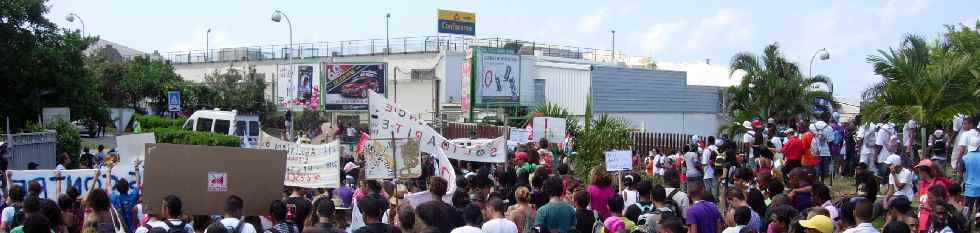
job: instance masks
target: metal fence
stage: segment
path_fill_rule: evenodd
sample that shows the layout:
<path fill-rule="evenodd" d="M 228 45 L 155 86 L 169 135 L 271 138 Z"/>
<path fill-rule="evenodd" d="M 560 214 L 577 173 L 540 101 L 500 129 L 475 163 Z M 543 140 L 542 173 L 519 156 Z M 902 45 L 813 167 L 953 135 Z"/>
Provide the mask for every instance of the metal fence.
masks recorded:
<path fill-rule="evenodd" d="M 483 124 L 461 123 L 448 123 L 443 130 L 443 134 L 447 139 L 464 138 L 471 138 L 471 133 L 475 133 L 477 138 L 495 138 L 506 135 L 509 136 L 510 127 L 498 126 Z"/>
<path fill-rule="evenodd" d="M 667 154 L 673 150 L 681 150 L 683 146 L 689 144 L 693 135 L 689 134 L 675 133 L 664 133 L 642 132 L 633 132 L 631 136 L 633 140 L 632 146 L 634 154 L 646 155 L 650 151 L 654 149 L 663 154 Z"/>
<path fill-rule="evenodd" d="M 288 58 L 297 59 L 332 57 L 377 55 L 385 54 L 436 53 L 444 51 L 464 51 L 472 46 L 495 48 L 507 48 L 516 49 L 520 54 L 579 59 L 583 59 L 604 62 L 610 62 L 612 52 L 608 50 L 558 45 L 537 42 L 499 38 L 477 38 L 446 36 L 424 36 L 422 37 L 404 37 L 385 39 L 354 40 L 323 42 L 284 44 L 211 49 L 167 52 L 161 55 L 163 59 L 173 64 L 270 60 L 284 60 Z M 617 52 L 616 57 L 622 58 L 627 56 Z"/>
<path fill-rule="evenodd" d="M 54 169 L 56 164 L 56 156 L 57 133 L 54 131 L 46 131 L 42 132 L 24 133 L 10 135 L 4 134 L 0 134 L 0 140 L 9 143 L 8 147 L 13 149 L 9 151 L 10 161 L 7 169 L 16 170 L 26 170 L 29 163 L 37 163 L 40 169 Z"/>

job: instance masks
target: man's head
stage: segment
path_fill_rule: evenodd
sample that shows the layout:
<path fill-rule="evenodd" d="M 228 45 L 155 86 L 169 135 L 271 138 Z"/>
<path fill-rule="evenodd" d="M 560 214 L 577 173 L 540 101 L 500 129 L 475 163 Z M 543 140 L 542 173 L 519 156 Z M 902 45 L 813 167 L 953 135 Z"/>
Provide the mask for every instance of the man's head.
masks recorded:
<path fill-rule="evenodd" d="M 699 182 L 691 182 L 687 184 L 687 193 L 691 200 L 703 200 L 703 189 L 704 189 L 703 185 Z"/>
<path fill-rule="evenodd" d="M 911 209 L 911 203 L 907 197 L 903 196 L 897 195 L 893 196 L 889 203 L 889 214 L 892 214 L 894 216 L 904 216 L 908 215 Z"/>
<path fill-rule="evenodd" d="M 903 233 L 912 232 L 909 226 L 905 223 L 901 221 L 891 221 L 891 222 L 885 225 L 882 230 L 882 233 Z"/>
<path fill-rule="evenodd" d="M 899 173 L 902 169 L 902 164 L 901 157 L 896 154 L 891 154 L 893 155 L 889 155 L 885 161 L 885 165 L 886 163 L 888 165 L 891 172 L 891 173 L 895 174 Z"/>
<path fill-rule="evenodd" d="M 665 183 L 670 187 L 675 188 L 679 188 L 680 184 L 679 171 L 676 169 L 674 169 L 669 168 L 664 171 L 664 178 L 666 181 Z"/>
<path fill-rule="evenodd" d="M 972 116 L 968 116 L 963 118 L 963 131 L 968 131 L 971 129 L 972 129 L 976 128 L 977 122 L 977 121 L 976 117 Z"/>
<path fill-rule="evenodd" d="M 42 187 L 40 183 L 36 181 L 30 181 L 28 184 L 28 195 L 31 196 L 38 197 L 43 190 L 42 191 Z"/>
<path fill-rule="evenodd" d="M 507 210 L 507 206 L 501 198 L 494 196 L 489 199 L 485 204 L 483 210 L 483 214 L 486 219 L 489 220 L 493 218 L 498 215 L 502 217 Z"/>
<path fill-rule="evenodd" d="M 175 195 L 167 195 L 162 202 L 162 213 L 163 217 L 172 218 L 179 218 L 183 213 L 182 206 L 182 202 L 180 198 Z"/>
<path fill-rule="evenodd" d="M 366 220 L 370 219 L 373 221 L 380 222 L 381 217 L 384 207 L 384 201 L 372 196 L 368 196 L 363 198 L 358 202 L 357 207 L 361 210 L 362 214 Z"/>
<path fill-rule="evenodd" d="M 583 191 L 576 191 L 573 196 L 575 203 L 576 207 L 580 209 L 585 209 L 589 207 L 590 201 L 590 197 L 588 193 L 589 192 Z"/>
<path fill-rule="evenodd" d="M 817 206 L 819 206 L 825 202 L 833 200 L 831 198 L 831 192 L 829 188 L 821 182 L 818 182 L 812 185 L 812 189 L 814 196 L 816 199 L 813 204 Z"/>
<path fill-rule="evenodd" d="M 52 232 L 51 226 L 52 224 L 50 220 L 43 215 L 37 214 L 27 216 L 23 223 L 23 229 L 24 233 L 47 233 Z"/>
<path fill-rule="evenodd" d="M 771 228 L 775 232 L 787 232 L 791 223 L 792 219 L 798 214 L 797 210 L 793 207 L 785 204 L 775 205 L 770 211 L 769 220 Z"/>
<path fill-rule="evenodd" d="M 237 218 L 241 216 L 241 212 L 244 206 L 244 200 L 240 197 L 235 195 L 231 195 L 226 199 L 225 208 L 225 214 L 229 216 Z"/>
<path fill-rule="evenodd" d="M 559 177 L 551 177 L 544 181 L 543 191 L 550 197 L 560 197 L 564 192 L 563 187 L 563 180 Z"/>
<path fill-rule="evenodd" d="M 640 180 L 636 185 L 637 192 L 639 196 L 641 199 L 645 199 L 650 198 L 650 195 L 653 188 L 653 186 L 651 182 L 646 180 Z"/>
<path fill-rule="evenodd" d="M 609 211 L 615 213 L 622 213 L 622 211 L 624 207 L 624 200 L 622 196 L 618 195 L 614 195 L 614 196 L 608 199 L 607 203 Z"/>
<path fill-rule="evenodd" d="M 448 184 L 446 180 L 440 177 L 436 176 L 431 176 L 428 181 L 429 191 L 432 195 L 439 197 L 441 197 L 445 195 L 447 191 L 448 185 Z"/>
<path fill-rule="evenodd" d="M 286 220 L 287 212 L 286 204 L 283 201 L 279 200 L 275 200 L 270 203 L 269 211 L 273 219 L 277 222 L 282 222 Z"/>
<path fill-rule="evenodd" d="M 864 198 L 859 198 L 856 202 L 853 213 L 856 223 L 868 223 L 872 221 L 874 217 L 874 208 L 873 203 L 871 200 Z"/>
<path fill-rule="evenodd" d="M 335 213 L 335 206 L 332 200 L 325 198 L 321 198 L 317 200 L 316 205 L 316 211 L 317 215 L 321 218 L 332 219 Z"/>
<path fill-rule="evenodd" d="M 483 218 L 480 207 L 479 208 L 478 204 L 472 203 L 474 204 L 470 204 L 463 208 L 463 218 L 467 225 L 474 226 L 478 226 L 482 224 Z"/>
<path fill-rule="evenodd" d="M 12 185 L 9 189 L 7 198 L 8 204 L 20 202 L 22 202 L 24 198 L 24 191 L 22 186 L 18 185 Z"/>
<path fill-rule="evenodd" d="M 659 185 L 654 186 L 651 191 L 651 199 L 653 202 L 662 203 L 666 202 L 666 197 L 667 195 L 664 187 L 658 184 Z"/>
<path fill-rule="evenodd" d="M 746 206 L 742 206 L 744 207 L 739 207 L 735 209 L 734 216 L 734 220 L 737 225 L 747 225 L 751 219 L 751 209 Z"/>

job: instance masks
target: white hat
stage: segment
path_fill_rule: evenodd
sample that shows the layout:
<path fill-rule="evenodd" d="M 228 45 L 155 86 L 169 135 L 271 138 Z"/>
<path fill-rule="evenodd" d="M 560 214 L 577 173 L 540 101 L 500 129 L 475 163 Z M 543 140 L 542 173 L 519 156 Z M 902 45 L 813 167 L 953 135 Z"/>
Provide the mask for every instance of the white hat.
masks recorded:
<path fill-rule="evenodd" d="M 742 126 L 746 129 L 752 129 L 752 125 L 750 121 L 744 121 L 742 124 Z"/>
<path fill-rule="evenodd" d="M 942 129 L 938 129 L 934 131 L 934 136 L 937 137 L 942 137 L 944 132 Z"/>
<path fill-rule="evenodd" d="M 973 151 L 978 151 L 976 150 L 980 149 L 980 136 L 972 136 L 967 139 L 969 139 L 968 144 L 968 150 L 972 152 Z"/>
<path fill-rule="evenodd" d="M 888 156 L 884 163 L 889 165 L 892 166 L 897 165 L 901 165 L 901 158 L 899 155 L 895 154 L 892 154 Z"/>
<path fill-rule="evenodd" d="M 795 130 L 792 128 L 788 128 L 783 132 L 786 134 L 791 134 L 795 133 Z"/>

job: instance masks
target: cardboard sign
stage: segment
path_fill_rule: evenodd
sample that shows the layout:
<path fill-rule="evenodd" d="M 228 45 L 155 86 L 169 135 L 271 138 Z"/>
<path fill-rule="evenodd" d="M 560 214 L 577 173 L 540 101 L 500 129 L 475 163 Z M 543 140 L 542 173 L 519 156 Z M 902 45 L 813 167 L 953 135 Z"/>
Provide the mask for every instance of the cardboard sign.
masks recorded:
<path fill-rule="evenodd" d="M 621 150 L 617 151 L 609 151 L 605 152 L 605 156 L 606 168 L 607 171 L 627 171 L 632 169 L 632 152 L 628 150 Z"/>
<path fill-rule="evenodd" d="M 260 140 L 257 148 L 262 149 L 283 150 L 287 151 L 287 161 L 284 185 L 311 188 L 337 188 L 340 184 L 340 156 L 341 146 L 339 140 L 326 144 L 316 145 L 291 143 L 271 136 L 263 132 L 260 135 Z"/>
<path fill-rule="evenodd" d="M 532 141 L 538 142 L 542 138 L 546 138 L 549 142 L 554 143 L 558 143 L 563 142 L 565 137 L 566 131 L 566 120 L 562 118 L 544 117 L 535 117 L 533 120 L 533 136 Z"/>
<path fill-rule="evenodd" d="M 159 214 L 159 205 L 165 196 L 173 194 L 181 198 L 184 203 L 184 212 L 193 215 L 205 215 L 221 213 L 226 199 L 232 195 L 242 197 L 245 202 L 243 211 L 244 215 L 259 215 L 267 213 L 269 202 L 281 199 L 281 187 L 284 181 L 286 164 L 286 151 L 224 147 L 163 144 L 148 144 L 146 148 L 146 156 L 143 200 L 145 212 Z"/>
<path fill-rule="evenodd" d="M 514 141 L 523 144 L 527 143 L 529 140 L 530 133 L 528 130 L 519 128 L 511 128 L 510 130 L 509 139 L 510 141 Z"/>
<path fill-rule="evenodd" d="M 154 133 L 145 133 L 141 134 L 135 134 L 119 136 L 115 137 L 118 145 L 117 149 L 119 153 L 120 159 L 117 165 L 113 169 L 113 173 L 130 172 L 134 170 L 134 164 L 138 161 L 145 161 L 145 145 L 149 143 L 156 143 Z"/>
<path fill-rule="evenodd" d="M 365 166 L 365 175 L 366 179 L 388 179 L 392 178 L 396 175 L 392 169 L 392 165 L 397 165 L 398 171 L 397 176 L 400 178 L 416 178 L 421 176 L 421 155 L 419 151 L 418 143 L 412 139 L 406 140 L 395 140 L 396 148 L 392 150 L 390 140 L 373 140 L 364 144 Z M 394 157 L 393 153 L 398 155 Z"/>
<path fill-rule="evenodd" d="M 419 115 L 406 110 L 373 91 L 370 95 L 370 103 L 369 108 L 371 131 L 370 135 L 375 138 L 393 137 L 398 138 L 414 138 L 418 144 L 420 152 L 427 153 L 435 158 L 435 174 L 449 181 L 448 194 L 455 190 L 455 182 L 456 177 L 454 169 L 450 163 L 447 154 L 474 153 L 471 149 L 460 147 L 452 144 L 444 137 L 424 122 Z M 506 148 L 491 148 L 487 146 L 482 149 L 493 151 L 481 154 L 490 157 L 498 157 L 505 159 Z"/>
<path fill-rule="evenodd" d="M 26 188 L 29 182 L 34 181 L 38 182 L 42 187 L 42 193 L 38 196 L 56 201 L 58 197 L 57 188 L 59 183 L 56 174 L 59 171 L 53 170 L 9 170 L 11 174 L 10 180 L 12 184 L 21 186 Z M 73 187 L 79 190 L 83 197 L 86 195 L 94 181 L 95 187 L 100 188 L 105 187 L 103 178 L 95 179 L 96 169 L 79 169 L 75 170 L 61 170 L 61 193 L 66 193 L 69 187 Z M 139 188 L 136 177 L 126 173 L 118 174 L 113 173 L 111 177 L 113 185 L 121 178 L 125 178 L 130 186 L 130 190 L 135 190 Z"/>

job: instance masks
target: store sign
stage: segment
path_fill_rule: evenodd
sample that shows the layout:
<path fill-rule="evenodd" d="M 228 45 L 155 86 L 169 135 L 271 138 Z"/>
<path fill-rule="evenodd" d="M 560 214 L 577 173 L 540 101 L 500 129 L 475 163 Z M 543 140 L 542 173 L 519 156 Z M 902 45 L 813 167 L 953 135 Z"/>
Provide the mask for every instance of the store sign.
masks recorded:
<path fill-rule="evenodd" d="M 514 103 L 519 102 L 520 84 L 520 56 L 513 54 L 505 54 L 487 53 L 482 51 L 477 53 L 476 72 L 476 100 L 477 104 L 495 103 Z"/>
<path fill-rule="evenodd" d="M 468 12 L 445 10 L 440 9 L 437 13 L 438 19 L 438 32 L 443 33 L 464 35 L 475 36 L 475 14 Z"/>
<path fill-rule="evenodd" d="M 323 68 L 325 71 L 323 103 L 326 110 L 368 110 L 368 92 L 385 93 L 386 69 L 386 63 L 324 63 Z"/>

